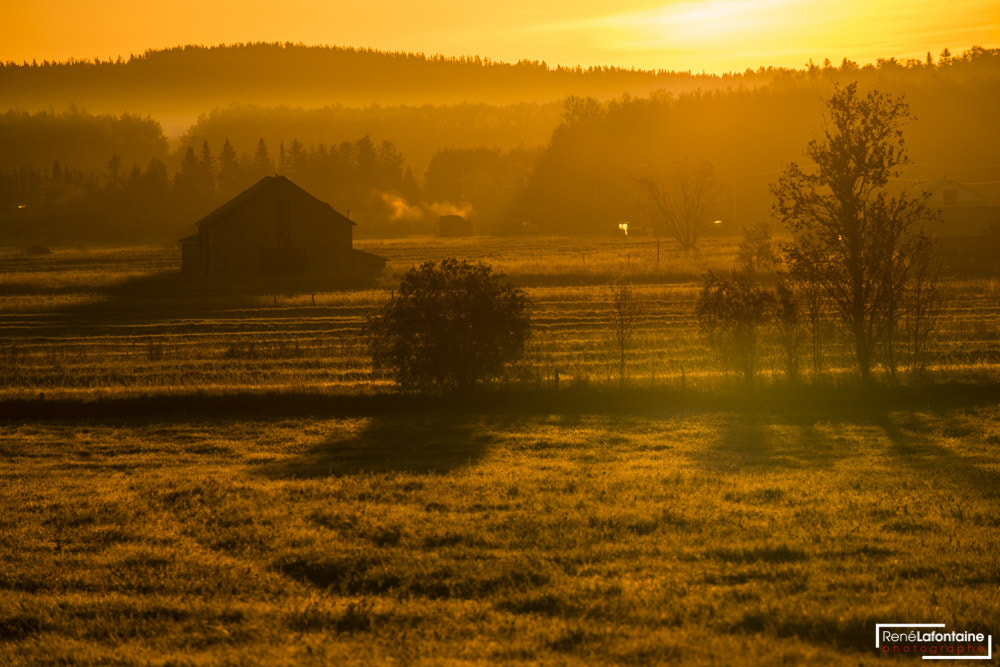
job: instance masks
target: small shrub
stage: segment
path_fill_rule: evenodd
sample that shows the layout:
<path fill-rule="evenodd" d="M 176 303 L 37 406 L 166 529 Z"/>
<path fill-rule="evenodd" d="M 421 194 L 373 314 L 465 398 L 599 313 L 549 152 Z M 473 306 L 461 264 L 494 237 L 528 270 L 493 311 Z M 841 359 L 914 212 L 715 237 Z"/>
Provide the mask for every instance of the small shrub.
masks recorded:
<path fill-rule="evenodd" d="M 450 389 L 466 387 L 501 377 L 508 366 L 522 356 L 531 329 L 527 298 L 524 292 L 508 285 L 502 274 L 494 274 L 489 266 L 446 258 L 439 263 L 429 262 L 409 270 L 404 276 L 398 290 L 381 310 L 369 318 L 366 326 L 374 369 L 387 371 L 396 382 L 405 387 Z"/>

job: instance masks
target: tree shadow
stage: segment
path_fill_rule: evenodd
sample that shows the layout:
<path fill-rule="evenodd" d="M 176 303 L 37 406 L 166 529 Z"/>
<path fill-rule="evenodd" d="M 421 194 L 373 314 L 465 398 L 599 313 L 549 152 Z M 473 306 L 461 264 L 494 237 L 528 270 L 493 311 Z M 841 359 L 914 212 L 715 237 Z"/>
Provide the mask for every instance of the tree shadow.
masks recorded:
<path fill-rule="evenodd" d="M 882 428 L 890 443 L 888 453 L 911 470 L 925 478 L 947 482 L 955 488 L 969 490 L 988 499 L 1000 499 L 1000 472 L 983 466 L 995 463 L 995 458 L 986 455 L 972 456 L 960 453 L 939 443 L 942 435 L 927 428 L 919 431 L 898 422 L 891 413 L 882 412 L 873 417 L 873 422 Z"/>
<path fill-rule="evenodd" d="M 271 479 L 302 479 L 370 473 L 403 472 L 433 474 L 441 474 L 473 464 L 485 455 L 494 437 L 478 428 L 477 420 L 454 413 L 439 413 L 430 415 L 400 414 L 368 417 L 360 428 L 350 433 L 336 432 L 308 450 L 290 459 L 261 465 L 256 472 Z"/>
<path fill-rule="evenodd" d="M 765 470 L 781 469 L 830 468 L 839 460 L 850 456 L 849 447 L 840 444 L 820 427 L 820 420 L 810 415 L 786 415 L 782 417 L 771 414 L 737 412 L 726 416 L 718 428 L 717 437 L 712 445 L 694 453 L 701 465 L 714 471 Z"/>

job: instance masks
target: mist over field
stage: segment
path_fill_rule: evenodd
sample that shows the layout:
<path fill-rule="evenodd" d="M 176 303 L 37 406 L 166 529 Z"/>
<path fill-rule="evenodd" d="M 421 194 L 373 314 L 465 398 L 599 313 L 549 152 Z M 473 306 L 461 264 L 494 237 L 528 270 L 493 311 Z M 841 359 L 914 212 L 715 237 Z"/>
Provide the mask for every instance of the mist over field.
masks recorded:
<path fill-rule="evenodd" d="M 582 67 L 283 42 L 150 49 L 129 58 L 8 61 L 0 74 L 0 664 L 867 664 L 929 656 L 983 657 L 1000 635 L 1000 457 L 1000 49 L 987 46 L 860 62 L 844 59 L 720 74 L 607 66 Z M 633 22 L 721 22 L 732 3 L 706 2 L 551 24 L 545 30 L 618 33 Z M 961 644 L 879 639 L 876 630 L 891 623 L 932 623 L 984 637 Z"/>
<path fill-rule="evenodd" d="M 1000 172 L 995 156 L 1000 140 L 991 112 L 999 103 L 1000 54 L 981 48 L 959 55 L 904 62 L 887 60 L 860 68 L 848 61 L 796 70 L 767 69 L 726 77 L 609 70 L 578 72 L 332 49 L 252 45 L 244 47 L 176 49 L 121 63 L 4 65 L 0 80 L 7 79 L 0 102 L 12 108 L 0 117 L 0 236 L 15 241 L 167 241 L 191 228 L 193 222 L 264 175 L 284 173 L 340 210 L 352 210 L 362 236 L 432 232 L 442 205 L 473 212 L 485 233 L 509 233 L 525 223 L 540 231 L 573 234 L 609 233 L 619 220 L 640 218 L 633 190 L 634 178 L 666 169 L 679 158 L 697 156 L 715 163 L 726 189 L 718 213 L 730 234 L 769 216 L 767 184 L 784 162 L 801 158 L 801 147 L 816 127 L 822 100 L 835 85 L 857 80 L 867 88 L 887 88 L 905 95 L 915 118 L 906 133 L 913 159 L 898 183 L 932 182 L 946 175 L 976 184 L 985 195 L 995 198 Z M 381 98 L 377 91 L 398 89 L 378 77 L 429 78 L 418 90 L 441 91 L 436 79 L 453 79 L 465 97 L 450 100 L 431 92 L 419 101 Z M 196 121 L 167 135 L 160 120 L 172 114 L 165 101 L 186 104 Z M 326 69 L 348 78 L 313 76 L 313 86 L 295 86 L 307 73 Z M 552 83 L 542 102 L 531 91 L 536 80 Z M 148 82 L 149 90 L 118 79 L 132 76 Z M 502 73 L 509 85 L 497 87 L 489 81 Z M 268 76 L 287 82 L 288 88 L 274 88 Z M 102 89 L 104 85 L 130 98 L 121 100 Z M 257 89 L 280 95 L 280 100 L 258 96 Z M 330 98 L 315 98 L 315 90 L 329 91 Z"/>

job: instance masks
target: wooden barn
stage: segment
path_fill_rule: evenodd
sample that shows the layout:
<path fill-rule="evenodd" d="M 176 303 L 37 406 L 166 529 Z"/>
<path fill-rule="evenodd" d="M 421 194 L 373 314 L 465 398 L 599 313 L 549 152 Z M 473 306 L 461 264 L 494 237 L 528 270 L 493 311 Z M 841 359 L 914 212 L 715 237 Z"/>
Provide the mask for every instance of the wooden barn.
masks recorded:
<path fill-rule="evenodd" d="M 353 222 L 284 177 L 278 175 L 265 178 L 197 222 L 198 232 L 181 240 L 182 271 L 189 276 L 242 277 L 312 274 L 335 276 L 354 281 L 373 279 L 385 269 L 386 259 L 353 248 Z"/>

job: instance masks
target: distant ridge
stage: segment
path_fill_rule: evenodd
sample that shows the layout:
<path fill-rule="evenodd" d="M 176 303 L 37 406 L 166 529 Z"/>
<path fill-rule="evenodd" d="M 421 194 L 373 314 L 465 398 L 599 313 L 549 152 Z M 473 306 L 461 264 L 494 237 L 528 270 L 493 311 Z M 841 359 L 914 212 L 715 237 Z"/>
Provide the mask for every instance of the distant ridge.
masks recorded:
<path fill-rule="evenodd" d="M 158 115 L 198 113 L 234 103 L 305 106 L 389 104 L 435 104 L 473 102 L 497 104 L 552 101 L 572 94 L 609 98 L 624 94 L 643 95 L 658 89 L 680 92 L 764 83 L 782 70 L 764 69 L 751 73 L 718 76 L 661 70 L 642 70 L 611 67 L 551 67 L 540 61 L 501 62 L 474 56 L 454 57 L 332 46 L 311 46 L 287 43 L 249 43 L 206 47 L 192 45 L 149 51 L 126 59 L 28 63 L 7 62 L 0 66 L 0 108 L 44 109 L 75 104 L 93 112 L 134 112 Z"/>

